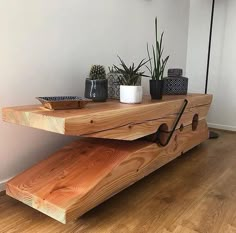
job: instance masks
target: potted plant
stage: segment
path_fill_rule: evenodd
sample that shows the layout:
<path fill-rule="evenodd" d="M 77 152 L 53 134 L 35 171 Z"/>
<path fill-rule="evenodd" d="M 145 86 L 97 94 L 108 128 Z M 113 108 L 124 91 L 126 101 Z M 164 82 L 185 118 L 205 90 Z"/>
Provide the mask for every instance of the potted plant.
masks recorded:
<path fill-rule="evenodd" d="M 115 69 L 113 65 L 111 68 L 109 67 L 108 66 L 109 72 L 107 75 L 108 85 L 108 98 L 111 99 L 120 99 L 120 90 L 119 77 L 122 77 L 122 74 L 118 73 Z"/>
<path fill-rule="evenodd" d="M 157 30 L 157 18 L 155 18 L 155 46 L 152 45 L 152 53 L 153 57 L 151 59 L 151 57 L 148 44 L 147 45 L 147 51 L 149 59 L 149 66 L 145 66 L 149 69 L 151 79 L 150 82 L 150 92 L 152 99 L 162 99 L 163 91 L 163 79 L 165 68 L 169 58 L 169 56 L 163 59 L 163 50 L 164 52 L 163 45 L 163 39 L 164 33 L 163 31 L 160 38 L 160 42 L 158 39 Z"/>
<path fill-rule="evenodd" d="M 142 60 L 137 67 L 133 63 L 132 65 L 128 67 L 122 59 L 118 56 L 118 57 L 120 61 L 120 68 L 115 65 L 114 66 L 115 70 L 122 75 L 118 77 L 119 82 L 120 86 L 120 102 L 123 103 L 141 103 L 142 101 L 143 92 L 141 84 L 141 77 L 148 77 L 143 73 L 145 72 L 140 71 L 141 67 L 142 67 L 149 61 L 145 61 L 145 59 Z"/>
<path fill-rule="evenodd" d="M 93 65 L 91 68 L 89 76 L 90 77 L 86 79 L 85 88 L 85 97 L 94 101 L 99 102 L 104 102 L 107 100 L 108 96 L 108 82 L 106 78 L 106 71 L 104 66 L 100 65 Z"/>

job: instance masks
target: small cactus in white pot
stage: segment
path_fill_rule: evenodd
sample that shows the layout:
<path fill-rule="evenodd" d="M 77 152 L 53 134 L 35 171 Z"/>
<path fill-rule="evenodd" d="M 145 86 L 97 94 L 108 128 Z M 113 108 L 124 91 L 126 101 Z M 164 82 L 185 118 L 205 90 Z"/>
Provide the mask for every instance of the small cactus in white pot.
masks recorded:
<path fill-rule="evenodd" d="M 123 103 L 134 103 L 132 104 L 140 103 L 142 102 L 143 92 L 141 84 L 141 78 L 143 77 L 147 77 L 147 76 L 143 74 L 145 73 L 139 70 L 149 61 L 145 61 L 145 59 L 142 60 L 137 67 L 133 63 L 132 65 L 128 67 L 122 59 L 118 56 L 118 57 L 120 61 L 120 67 L 114 65 L 115 70 L 122 75 L 118 78 L 120 86 L 120 102 Z"/>

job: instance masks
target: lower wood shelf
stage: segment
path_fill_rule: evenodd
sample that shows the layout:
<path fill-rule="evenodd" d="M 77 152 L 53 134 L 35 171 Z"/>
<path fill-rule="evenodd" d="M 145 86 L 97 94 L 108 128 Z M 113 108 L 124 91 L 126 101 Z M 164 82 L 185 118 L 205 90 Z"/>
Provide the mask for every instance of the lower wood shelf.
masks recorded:
<path fill-rule="evenodd" d="M 185 152 L 206 140 L 208 137 L 208 128 L 205 120 L 201 120 L 198 124 L 197 129 L 193 131 L 192 125 L 176 130 L 170 142 L 166 147 L 162 147 L 156 144 L 142 139 L 131 142 L 114 140 L 96 139 L 82 139 L 75 142 L 52 155 L 47 159 L 34 166 L 11 180 L 7 184 L 7 194 L 20 201 L 63 223 L 77 218 L 95 206 L 139 180 Z"/>

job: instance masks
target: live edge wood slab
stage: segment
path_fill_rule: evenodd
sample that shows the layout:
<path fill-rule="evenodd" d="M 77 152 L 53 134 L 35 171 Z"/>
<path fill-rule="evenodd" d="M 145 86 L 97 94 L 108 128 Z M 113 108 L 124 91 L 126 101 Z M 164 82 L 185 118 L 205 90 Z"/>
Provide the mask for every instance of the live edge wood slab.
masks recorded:
<path fill-rule="evenodd" d="M 49 111 L 38 106 L 3 108 L 3 120 L 9 122 L 69 135 L 87 136 L 65 147 L 45 160 L 25 171 L 8 182 L 6 190 L 7 194 L 20 201 L 63 223 L 77 218 L 100 203 L 124 189 L 197 145 L 208 139 L 208 130 L 206 118 L 212 99 L 211 95 L 192 94 L 187 96 L 170 96 L 161 101 L 153 101 L 146 99 L 142 104 L 136 105 L 121 104 L 117 101 L 109 101 L 105 103 L 92 103 L 86 108 L 81 110 Z M 163 140 L 167 137 L 183 105 L 184 99 L 188 99 L 188 104 L 172 137 L 168 145 L 164 147 L 155 142 L 149 140 L 150 136 L 157 131 L 161 125 L 166 124 L 165 132 L 159 132 Z"/>
<path fill-rule="evenodd" d="M 187 98 L 189 102 L 183 117 L 182 123 L 186 125 L 191 124 L 193 114 L 199 114 L 199 119 L 205 119 L 212 100 L 212 95 L 192 94 L 187 96 L 165 96 L 163 101 L 152 101 L 149 97 L 145 98 L 142 104 L 121 104 L 116 100 L 103 103 L 92 103 L 87 105 L 86 108 L 78 110 L 70 110 L 54 111 L 46 109 L 41 106 L 29 106 L 6 108 L 3 109 L 3 120 L 9 122 L 62 134 L 69 135 L 103 138 L 125 140 L 134 140 L 156 132 L 157 129 L 163 122 L 171 126 L 175 120 L 183 104 L 183 99 Z"/>

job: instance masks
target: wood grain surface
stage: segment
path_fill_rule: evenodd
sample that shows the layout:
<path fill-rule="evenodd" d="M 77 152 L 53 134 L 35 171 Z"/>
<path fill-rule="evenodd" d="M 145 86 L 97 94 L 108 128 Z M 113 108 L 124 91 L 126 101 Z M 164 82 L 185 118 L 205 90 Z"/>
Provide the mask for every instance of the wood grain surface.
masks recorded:
<path fill-rule="evenodd" d="M 173 137 L 168 146 L 162 147 L 156 144 L 143 140 L 137 140 L 132 142 L 115 140 L 93 139 L 85 139 L 75 142 L 59 151 L 40 163 L 25 171 L 8 182 L 7 187 L 7 194 L 61 222 L 65 223 L 78 217 L 105 200 L 124 189 L 195 146 L 200 144 L 208 138 L 208 128 L 205 120 L 200 120 L 196 131 L 192 131 L 192 125 L 187 126 L 181 130 L 176 130 Z"/>
<path fill-rule="evenodd" d="M 217 140 L 209 140 L 198 146 L 126 189 L 90 211 L 75 221 L 65 225 L 50 218 L 38 211 L 8 196 L 0 196 L 0 232 L 3 233 L 236 233 L 236 175 L 235 171 L 236 167 L 236 133 L 217 131 L 220 136 Z"/>
<path fill-rule="evenodd" d="M 190 123 L 194 114 L 199 114 L 201 119 L 205 119 L 212 100 L 212 95 L 195 94 L 191 94 L 186 96 L 165 96 L 163 100 L 160 101 L 152 100 L 148 97 L 145 98 L 141 104 L 122 104 L 115 100 L 104 103 L 92 103 L 87 105 L 86 108 L 78 110 L 62 110 L 54 111 L 48 110 L 40 106 L 29 106 L 5 108 L 2 111 L 3 120 L 8 122 L 40 129 L 62 134 L 71 135 L 112 139 L 127 140 L 134 140 L 145 136 L 154 133 L 163 122 L 164 120 L 171 128 L 183 104 L 183 100 L 187 98 L 189 102 L 186 110 L 183 116 L 182 124 L 187 125 Z"/>

